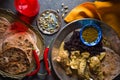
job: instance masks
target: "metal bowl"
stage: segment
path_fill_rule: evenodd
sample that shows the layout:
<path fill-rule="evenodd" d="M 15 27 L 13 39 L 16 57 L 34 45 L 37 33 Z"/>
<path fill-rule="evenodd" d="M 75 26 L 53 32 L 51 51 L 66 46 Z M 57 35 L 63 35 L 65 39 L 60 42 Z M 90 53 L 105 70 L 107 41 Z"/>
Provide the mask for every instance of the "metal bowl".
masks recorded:
<path fill-rule="evenodd" d="M 87 46 L 94 46 L 98 44 L 101 40 L 102 36 L 102 31 L 98 24 L 94 23 L 89 23 L 85 25 L 81 28 L 80 33 L 80 38 L 81 42 Z M 91 42 L 89 42 L 85 41 L 83 37 L 82 36 L 83 31 L 88 28 L 93 28 L 97 31 L 98 35 L 96 39 L 97 40 L 95 40 Z"/>
<path fill-rule="evenodd" d="M 54 41 L 51 50 L 50 48 L 51 56 L 51 60 L 53 68 L 55 72 L 60 80 L 77 80 L 79 79 L 75 76 L 77 75 L 67 76 L 65 72 L 61 66 L 56 62 L 55 58 L 58 57 L 59 50 L 60 46 L 63 41 L 68 41 L 72 34 L 74 30 L 79 30 L 79 32 L 81 28 L 85 25 L 87 24 L 85 23 L 91 23 L 91 21 L 97 24 L 99 24 L 102 30 L 103 40 L 105 40 L 105 43 L 103 43 L 103 46 L 106 47 L 110 48 L 111 50 L 115 51 L 116 54 L 119 55 L 118 57 L 119 61 L 120 61 L 120 39 L 115 31 L 108 25 L 98 20 L 92 19 L 87 18 L 87 19 L 78 20 L 68 24 L 62 28 L 63 29 L 59 32 Z M 119 69 L 120 63 L 120 62 L 118 64 L 115 65 L 119 67 L 116 67 L 117 73 L 114 74 L 116 75 L 112 76 L 112 79 L 120 73 L 120 67 Z"/>
<path fill-rule="evenodd" d="M 54 34 L 60 30 L 61 24 L 61 19 L 57 12 L 55 10 L 49 9 L 44 11 L 38 16 L 37 21 L 37 26 L 40 31 L 45 34 L 49 35 Z M 57 24 L 56 25 L 56 23 L 57 23 Z"/>

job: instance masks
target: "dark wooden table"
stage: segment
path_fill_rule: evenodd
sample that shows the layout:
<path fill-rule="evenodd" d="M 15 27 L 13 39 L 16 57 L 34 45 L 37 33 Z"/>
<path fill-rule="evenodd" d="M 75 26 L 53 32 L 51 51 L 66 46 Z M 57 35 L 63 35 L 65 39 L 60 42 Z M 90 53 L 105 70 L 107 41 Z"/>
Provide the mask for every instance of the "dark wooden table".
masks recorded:
<path fill-rule="evenodd" d="M 38 15 L 42 12 L 47 9 L 53 9 L 54 10 L 61 9 L 61 4 L 63 3 L 67 6 L 69 7 L 69 11 L 76 6 L 84 2 L 89 1 L 95 1 L 93 0 L 39 0 L 40 4 L 40 11 Z M 22 80 L 59 80 L 54 72 L 53 68 L 52 70 L 52 77 L 46 76 L 36 75 L 31 77 L 27 77 Z M 0 8 L 8 9 L 14 12 L 15 14 L 16 12 L 14 5 L 14 0 L 0 0 Z M 53 35 L 45 35 L 41 33 L 43 35 L 45 42 L 46 47 L 48 43 L 49 44 L 52 38 L 56 38 L 55 37 L 57 33 Z M 43 61 L 41 61 L 41 66 L 40 73 L 44 73 L 45 69 Z M 37 15 L 36 17 L 32 23 L 33 26 L 37 29 L 36 21 Z M 2 78 L 4 77 L 0 76 L 0 80 L 13 80 L 15 79 L 6 78 Z M 66 23 L 65 23 L 63 19 L 62 20 L 62 24 L 61 28 L 63 28 Z M 49 53 L 49 57 L 50 59 L 50 55 Z"/>

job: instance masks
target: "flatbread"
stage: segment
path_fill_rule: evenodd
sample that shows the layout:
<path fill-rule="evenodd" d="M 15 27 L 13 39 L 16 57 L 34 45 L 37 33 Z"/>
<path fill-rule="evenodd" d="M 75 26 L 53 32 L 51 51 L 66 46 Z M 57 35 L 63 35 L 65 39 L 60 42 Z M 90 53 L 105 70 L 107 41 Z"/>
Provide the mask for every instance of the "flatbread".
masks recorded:
<path fill-rule="evenodd" d="M 104 72 L 105 78 L 104 80 L 111 80 L 115 78 L 119 73 L 120 75 L 120 56 L 111 49 L 106 47 L 104 47 L 106 51 L 107 54 L 106 55 L 103 61 L 102 62 L 102 71 Z"/>
<path fill-rule="evenodd" d="M 1 48 L 1 44 L 4 38 L 4 35 L 10 25 L 10 23 L 6 18 L 2 17 L 0 17 L 0 53 L 2 51 Z"/>
<path fill-rule="evenodd" d="M 19 32 L 15 30 L 13 30 L 11 29 L 11 25 L 8 20 L 2 17 L 0 17 L 0 70 L 4 72 L 9 73 L 9 74 L 14 75 L 26 72 L 29 70 L 30 70 L 31 66 L 34 62 L 33 53 L 32 54 L 33 49 L 36 49 L 37 52 L 39 52 L 39 50 L 36 44 L 37 43 L 37 39 L 35 33 L 31 30 L 29 29 L 25 32 Z M 38 57 L 40 54 L 41 53 L 38 53 Z"/>
<path fill-rule="evenodd" d="M 4 35 L 4 33 L 5 33 L 7 29 L 10 25 L 9 21 L 5 18 L 4 17 L 0 17 L 0 39 L 2 39 Z"/>
<path fill-rule="evenodd" d="M 17 74 L 22 73 L 28 70 L 30 66 L 30 64 L 26 54 L 25 53 L 25 52 L 18 48 L 13 47 L 11 48 L 10 48 L 6 50 L 1 54 L 0 55 L 0 70 L 1 70 L 10 74 Z"/>
<path fill-rule="evenodd" d="M 36 44 L 35 44 L 33 39 L 31 37 L 29 33 L 25 32 L 20 32 L 15 34 L 11 36 L 10 36 L 3 41 L 2 46 L 2 50 L 3 52 L 8 49 L 12 47 L 15 47 L 20 49 L 24 51 L 28 58 L 30 63 L 31 63 L 33 55 L 32 54 L 33 47 L 34 49 L 36 46 Z"/>

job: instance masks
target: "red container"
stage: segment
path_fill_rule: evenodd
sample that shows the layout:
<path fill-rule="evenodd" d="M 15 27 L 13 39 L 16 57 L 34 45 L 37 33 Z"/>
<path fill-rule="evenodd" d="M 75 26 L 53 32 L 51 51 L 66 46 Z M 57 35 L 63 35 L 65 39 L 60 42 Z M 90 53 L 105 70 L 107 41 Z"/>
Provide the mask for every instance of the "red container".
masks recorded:
<path fill-rule="evenodd" d="M 39 13 L 40 5 L 38 0 L 14 0 L 14 4 L 17 11 L 24 15 L 28 17 L 32 17 L 36 15 L 37 15 L 38 11 Z"/>

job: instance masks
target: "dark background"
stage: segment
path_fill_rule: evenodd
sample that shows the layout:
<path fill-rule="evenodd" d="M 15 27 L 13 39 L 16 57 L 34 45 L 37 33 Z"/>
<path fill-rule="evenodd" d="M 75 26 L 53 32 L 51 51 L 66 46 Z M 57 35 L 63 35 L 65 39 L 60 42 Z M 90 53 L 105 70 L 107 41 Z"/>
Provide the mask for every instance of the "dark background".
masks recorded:
<path fill-rule="evenodd" d="M 95 1 L 93 0 L 39 0 L 40 6 L 40 10 L 38 15 L 42 12 L 47 9 L 53 9 L 54 10 L 61 9 L 61 4 L 64 3 L 67 7 L 68 5 L 69 11 L 75 7 L 76 6 L 84 2 L 89 1 Z M 54 72 L 53 68 L 52 70 L 52 76 L 48 76 L 36 75 L 31 77 L 27 77 L 22 80 L 59 80 Z M 8 9 L 14 12 L 15 14 L 16 12 L 14 5 L 14 0 L 0 0 L 0 8 Z M 53 35 L 45 35 L 41 33 L 43 36 L 45 43 L 46 46 L 49 44 L 52 38 L 56 38 L 55 37 L 57 33 Z M 41 66 L 40 73 L 44 73 L 45 71 L 45 69 L 43 61 L 41 61 Z M 31 24 L 32 25 L 37 29 L 36 21 L 37 17 L 38 16 L 36 16 Z M 0 78 L 0 80 L 14 80 L 16 79 L 5 78 L 4 79 L 1 75 Z M 60 20 L 62 20 L 62 24 L 61 28 L 63 28 L 66 23 L 65 23 L 63 19 Z M 114 79 L 116 80 L 120 80 L 120 78 L 118 79 Z M 49 57 L 50 59 L 50 55 L 49 53 Z"/>

